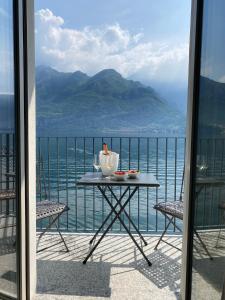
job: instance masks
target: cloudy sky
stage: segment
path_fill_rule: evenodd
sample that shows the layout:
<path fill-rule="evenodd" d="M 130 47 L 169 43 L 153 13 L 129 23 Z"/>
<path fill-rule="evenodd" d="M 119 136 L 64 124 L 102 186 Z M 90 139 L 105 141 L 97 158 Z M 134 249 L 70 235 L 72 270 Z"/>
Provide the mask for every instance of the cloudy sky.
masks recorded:
<path fill-rule="evenodd" d="M 172 0 L 168 1 L 162 0 L 116 0 L 112 1 L 98 0 L 36 0 L 36 65 L 48 65 L 61 71 L 73 71 L 80 70 L 91 76 L 104 68 L 113 68 L 120 72 L 124 77 L 137 79 L 146 82 L 156 81 L 161 82 L 186 84 L 187 77 L 190 10 L 190 0 Z"/>
<path fill-rule="evenodd" d="M 190 0 L 156 0 L 115 0 L 111 1 L 97 0 L 35 0 L 35 13 L 36 27 L 35 31 L 36 47 L 36 65 L 48 65 L 61 71 L 72 71 L 80 70 L 90 75 L 94 74 L 105 68 L 113 68 L 120 72 L 124 77 L 136 79 L 146 83 L 156 82 L 161 83 L 187 86 L 188 49 L 190 13 Z M 0 45 L 0 53 L 1 65 L 0 74 L 5 80 L 0 82 L 0 92 L 11 92 L 13 85 L 12 64 L 13 60 L 12 45 L 12 22 L 10 1 L 0 0 L 0 33 L 3 41 Z"/>
<path fill-rule="evenodd" d="M 12 28 L 13 24 L 12 15 L 12 5 L 11 1 L 0 0 L 0 35 L 1 39 L 0 46 L 0 79 L 1 77 L 0 84 L 0 93 L 12 93 L 14 84 L 13 77 L 14 77 L 13 72 L 13 35 Z"/>

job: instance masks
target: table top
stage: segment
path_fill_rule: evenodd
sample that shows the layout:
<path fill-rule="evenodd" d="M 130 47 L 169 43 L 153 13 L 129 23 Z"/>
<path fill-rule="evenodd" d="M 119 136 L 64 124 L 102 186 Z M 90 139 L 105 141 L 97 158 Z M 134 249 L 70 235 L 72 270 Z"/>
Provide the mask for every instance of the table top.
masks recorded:
<path fill-rule="evenodd" d="M 4 176 L 11 177 L 16 177 L 16 173 L 14 172 L 8 172 L 4 174 L 6 175 Z"/>
<path fill-rule="evenodd" d="M 118 180 L 110 176 L 103 177 L 101 173 L 97 174 L 95 171 L 95 173 L 91 172 L 87 172 L 82 178 L 77 181 L 77 185 L 102 186 L 123 186 L 154 187 L 159 187 L 160 185 L 153 174 L 147 173 L 141 173 L 137 179 L 130 179 L 128 178 L 124 180 Z"/>
<path fill-rule="evenodd" d="M 214 177 L 210 176 L 212 177 L 200 177 L 196 178 L 196 185 L 225 185 L 225 178 L 219 177 Z"/>

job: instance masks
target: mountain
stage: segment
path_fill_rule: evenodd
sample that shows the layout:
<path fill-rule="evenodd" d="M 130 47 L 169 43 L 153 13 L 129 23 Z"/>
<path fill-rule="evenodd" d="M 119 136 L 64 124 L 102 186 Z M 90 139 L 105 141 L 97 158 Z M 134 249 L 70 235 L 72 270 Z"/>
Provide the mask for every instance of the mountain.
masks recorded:
<path fill-rule="evenodd" d="M 15 118 L 14 95 L 12 94 L 0 94 L 0 101 L 1 105 L 0 114 L 0 132 L 3 133 L 10 133 L 14 132 L 14 122 Z"/>
<path fill-rule="evenodd" d="M 225 119 L 224 115 L 225 107 L 225 83 L 221 83 L 205 77 L 201 76 L 200 81 L 200 89 L 199 96 L 200 94 L 199 110 L 202 114 L 199 114 L 199 133 L 201 137 L 209 137 L 211 136 L 220 138 L 220 137 L 224 138 L 225 130 Z"/>
<path fill-rule="evenodd" d="M 165 129 L 171 134 L 175 131 L 181 133 L 184 129 L 184 116 L 173 108 L 164 100 L 159 97 L 155 90 L 136 81 L 124 79 L 117 71 L 110 69 L 103 70 L 91 77 L 79 71 L 72 73 L 67 73 L 59 72 L 49 67 L 42 66 L 36 69 L 37 120 L 37 129 L 39 135 L 57 135 L 68 136 L 97 135 L 101 136 L 148 135 L 165 134 Z"/>
<path fill-rule="evenodd" d="M 187 110 L 187 103 L 188 89 L 187 85 L 174 83 L 174 84 L 163 82 L 151 82 L 152 87 L 158 91 L 160 91 L 160 96 L 166 99 L 168 103 L 174 107 L 179 111 L 186 116 Z"/>
<path fill-rule="evenodd" d="M 151 85 L 151 87 L 159 92 L 160 97 L 166 99 L 167 103 L 175 108 L 176 110 L 181 112 L 186 118 L 187 108 L 187 98 L 188 90 L 187 81 L 178 83 L 176 82 L 170 82 L 155 80 L 147 80 L 141 77 L 140 81 L 147 86 Z M 137 74 L 130 76 L 129 79 L 134 79 L 134 75 L 139 81 Z"/>
<path fill-rule="evenodd" d="M 36 68 L 36 83 L 38 95 L 38 100 L 43 101 L 46 97 L 46 101 L 48 101 L 50 97 L 56 97 L 56 98 L 60 96 L 71 95 L 78 86 L 86 81 L 89 77 L 85 74 L 79 71 L 72 73 L 67 73 L 59 72 L 47 66 L 40 66 Z"/>

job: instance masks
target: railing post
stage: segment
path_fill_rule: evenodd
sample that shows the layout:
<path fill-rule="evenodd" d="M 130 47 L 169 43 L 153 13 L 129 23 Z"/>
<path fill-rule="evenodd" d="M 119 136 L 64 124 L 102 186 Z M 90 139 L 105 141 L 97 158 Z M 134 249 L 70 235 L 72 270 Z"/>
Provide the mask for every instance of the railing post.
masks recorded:
<path fill-rule="evenodd" d="M 8 134 L 6 134 L 6 173 L 9 173 L 10 171 L 10 135 Z M 9 190 L 10 186 L 10 177 L 8 176 L 6 176 L 6 190 Z M 6 201 L 6 215 L 10 214 L 9 213 L 9 201 Z"/>

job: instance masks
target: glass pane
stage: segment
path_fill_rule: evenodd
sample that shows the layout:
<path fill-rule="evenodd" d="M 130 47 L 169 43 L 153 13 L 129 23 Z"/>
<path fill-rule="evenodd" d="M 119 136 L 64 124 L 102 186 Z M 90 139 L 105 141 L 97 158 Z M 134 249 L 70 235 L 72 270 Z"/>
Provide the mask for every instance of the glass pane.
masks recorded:
<path fill-rule="evenodd" d="M 195 197 L 194 236 L 192 279 L 192 299 L 220 300 L 224 286 L 225 272 L 225 39 L 225 28 L 224 24 L 225 20 L 225 4 L 224 0 L 213 1 L 209 0 L 205 0 L 203 10 L 202 44 L 201 55 L 200 87 L 199 94 L 198 130 L 196 166 Z"/>
<path fill-rule="evenodd" d="M 14 85 L 14 64 L 13 41 L 13 1 L 7 0 L 0 0 L 0 77 L 0 161 L 0 293 L 16 297 L 17 285 L 17 271 L 16 240 L 16 202 L 15 179 L 15 163 L 16 159 L 15 154 L 15 108 Z"/>

